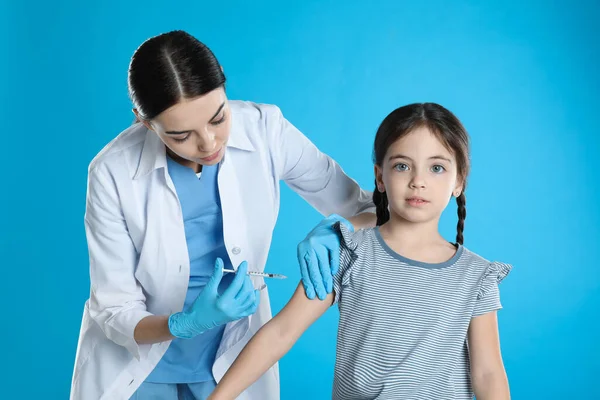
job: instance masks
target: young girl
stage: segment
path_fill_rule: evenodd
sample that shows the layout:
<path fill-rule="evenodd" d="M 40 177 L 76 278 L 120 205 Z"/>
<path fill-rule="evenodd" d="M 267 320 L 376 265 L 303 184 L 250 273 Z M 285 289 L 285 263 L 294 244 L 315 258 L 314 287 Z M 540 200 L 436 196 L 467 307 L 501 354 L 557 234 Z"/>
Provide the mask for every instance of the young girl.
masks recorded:
<path fill-rule="evenodd" d="M 509 389 L 500 351 L 496 311 L 501 308 L 498 284 L 511 270 L 511 265 L 489 261 L 463 247 L 463 230 L 466 214 L 464 193 L 469 171 L 469 138 L 460 121 L 448 110 L 437 104 L 425 103 L 400 107 L 385 118 L 376 135 L 374 148 L 376 187 L 373 198 L 377 208 L 377 227 L 354 232 L 342 223 L 335 224 L 341 238 L 340 267 L 334 278 L 334 292 L 323 301 L 307 299 L 300 285 L 286 307 L 255 335 L 220 382 L 209 400 L 234 399 L 285 354 L 305 330 L 334 303 L 339 303 L 340 314 L 333 394 L 333 399 L 472 399 L 475 394 L 478 400 L 509 399 Z M 459 220 L 455 245 L 446 241 L 438 231 L 439 218 L 453 196 L 457 199 Z M 325 398 L 312 392 L 307 398 Z"/>

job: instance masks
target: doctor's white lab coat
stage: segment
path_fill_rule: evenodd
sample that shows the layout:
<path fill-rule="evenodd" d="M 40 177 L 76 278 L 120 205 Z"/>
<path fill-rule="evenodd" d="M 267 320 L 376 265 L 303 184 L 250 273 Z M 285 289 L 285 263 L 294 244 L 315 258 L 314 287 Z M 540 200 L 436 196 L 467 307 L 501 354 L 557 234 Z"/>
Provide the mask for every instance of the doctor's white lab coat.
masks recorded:
<path fill-rule="evenodd" d="M 138 346 L 133 337 L 135 325 L 147 315 L 168 315 L 182 310 L 188 284 L 190 268 L 181 210 L 175 189 L 167 171 L 165 147 L 157 135 L 140 124 L 135 124 L 121 133 L 98 154 L 89 166 L 85 226 L 89 250 L 91 291 L 89 300 L 85 303 L 71 387 L 71 400 L 127 400 L 133 394 L 162 357 L 171 342 Z M 364 211 L 373 211 L 370 192 L 364 191 L 329 157 L 322 153 L 284 117 L 276 106 L 230 100 L 232 124 L 230 136 L 218 178 L 223 217 L 224 241 L 231 261 L 236 268 L 244 259 L 253 269 L 263 271 L 279 209 L 281 179 L 323 215 L 335 213 L 348 217 Z M 260 307 L 253 316 L 227 324 L 213 369 L 217 383 L 255 332 L 272 317 L 267 289 L 261 292 Z M 246 400 L 279 400 L 279 374 L 275 365 L 237 399 Z M 253 278 L 258 286 L 261 278 Z"/>

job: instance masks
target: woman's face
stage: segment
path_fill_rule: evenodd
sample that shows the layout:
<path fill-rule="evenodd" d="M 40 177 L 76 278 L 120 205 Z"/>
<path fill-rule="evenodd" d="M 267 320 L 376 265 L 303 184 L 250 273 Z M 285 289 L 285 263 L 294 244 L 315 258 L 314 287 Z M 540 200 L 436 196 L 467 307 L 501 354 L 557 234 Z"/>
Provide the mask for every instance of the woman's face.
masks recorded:
<path fill-rule="evenodd" d="M 224 88 L 218 88 L 204 95 L 191 99 L 184 99 L 144 124 L 156 133 L 171 152 L 185 162 L 191 162 L 206 166 L 218 164 L 223 157 L 228 139 L 230 134 L 231 118 L 230 110 Z"/>

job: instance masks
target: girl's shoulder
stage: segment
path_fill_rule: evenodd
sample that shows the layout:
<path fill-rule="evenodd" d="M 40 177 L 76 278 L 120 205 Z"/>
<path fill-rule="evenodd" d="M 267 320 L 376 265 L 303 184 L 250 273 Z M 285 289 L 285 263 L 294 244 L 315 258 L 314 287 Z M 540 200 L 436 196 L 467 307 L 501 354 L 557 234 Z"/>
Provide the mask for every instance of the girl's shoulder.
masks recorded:
<path fill-rule="evenodd" d="M 336 222 L 333 227 L 335 231 L 339 233 L 342 248 L 344 248 L 352 252 L 357 252 L 366 244 L 372 241 L 374 237 L 374 232 L 376 228 L 367 228 L 356 230 L 351 230 L 344 224 L 340 222 Z"/>
<path fill-rule="evenodd" d="M 489 281 L 497 284 L 503 280 L 511 271 L 513 267 L 513 265 L 502 261 L 490 260 L 464 247 L 463 248 L 463 253 L 461 259 L 461 264 L 466 268 L 478 272 L 482 281 Z"/>

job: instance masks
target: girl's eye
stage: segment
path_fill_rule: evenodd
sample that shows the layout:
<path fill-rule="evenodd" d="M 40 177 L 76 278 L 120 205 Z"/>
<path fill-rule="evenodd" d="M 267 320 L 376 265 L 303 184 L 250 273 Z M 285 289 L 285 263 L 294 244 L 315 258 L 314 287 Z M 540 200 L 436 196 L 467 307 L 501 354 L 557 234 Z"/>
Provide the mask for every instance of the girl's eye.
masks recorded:
<path fill-rule="evenodd" d="M 173 138 L 174 141 L 178 143 L 182 143 L 186 141 L 190 136 L 189 134 L 183 138 Z"/>
<path fill-rule="evenodd" d="M 403 163 L 399 163 L 394 166 L 394 169 L 400 171 L 407 171 L 409 166 Z"/>
<path fill-rule="evenodd" d="M 445 171 L 446 169 L 441 165 L 435 165 L 430 169 L 435 173 L 441 173 Z"/>

